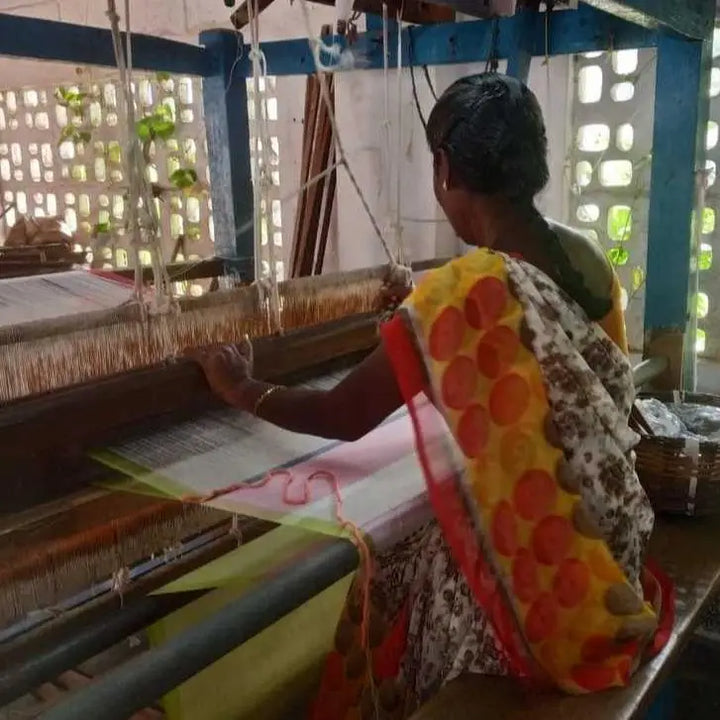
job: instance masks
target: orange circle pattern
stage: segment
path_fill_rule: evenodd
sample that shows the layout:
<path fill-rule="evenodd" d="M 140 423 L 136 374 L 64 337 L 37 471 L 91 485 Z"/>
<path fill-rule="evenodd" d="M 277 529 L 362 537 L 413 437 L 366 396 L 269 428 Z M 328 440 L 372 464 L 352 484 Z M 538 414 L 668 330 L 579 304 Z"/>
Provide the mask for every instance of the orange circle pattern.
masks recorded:
<path fill-rule="evenodd" d="M 607 588 L 624 581 L 624 575 L 603 540 L 583 535 L 572 523 L 572 509 L 578 500 L 558 483 L 557 469 L 564 453 L 546 438 L 545 423 L 549 410 L 542 374 L 532 351 L 520 341 L 522 306 L 509 291 L 504 259 L 488 251 L 476 251 L 434 272 L 434 281 L 420 286 L 413 297 L 413 305 L 429 349 L 431 378 L 440 378 L 438 392 L 448 424 L 465 459 L 468 481 L 495 556 L 491 559 L 507 592 L 530 650 L 561 687 L 574 692 L 586 692 L 627 683 L 630 654 L 614 641 L 624 619 L 614 616 L 603 603 Z M 490 614 L 508 632 L 508 618 L 497 592 Z M 646 606 L 640 616 L 651 612 Z"/>

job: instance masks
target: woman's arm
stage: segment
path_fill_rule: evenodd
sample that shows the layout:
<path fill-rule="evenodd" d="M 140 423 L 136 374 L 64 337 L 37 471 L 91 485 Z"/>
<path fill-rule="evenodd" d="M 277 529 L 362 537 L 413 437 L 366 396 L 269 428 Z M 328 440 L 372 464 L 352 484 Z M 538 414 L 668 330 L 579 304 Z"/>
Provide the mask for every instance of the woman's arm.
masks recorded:
<path fill-rule="evenodd" d="M 355 440 L 366 434 L 402 405 L 403 401 L 390 360 L 382 344 L 343 380 L 330 390 L 326 391 L 274 386 L 252 378 L 252 353 L 248 342 L 246 347 L 239 350 L 230 348 L 201 352 L 195 356 L 204 369 L 211 388 L 227 402 L 235 407 L 253 413 L 276 425 L 294 432 L 347 441 Z"/>
<path fill-rule="evenodd" d="M 261 403 L 257 412 L 258 417 L 294 432 L 347 441 L 357 440 L 376 427 L 393 412 L 404 404 L 390 363 L 382 344 L 372 354 L 363 361 L 332 389 L 327 391 L 282 387 L 268 395 Z M 249 379 L 244 383 L 239 395 L 241 408 L 251 412 L 262 396 L 273 387 L 261 381 Z"/>

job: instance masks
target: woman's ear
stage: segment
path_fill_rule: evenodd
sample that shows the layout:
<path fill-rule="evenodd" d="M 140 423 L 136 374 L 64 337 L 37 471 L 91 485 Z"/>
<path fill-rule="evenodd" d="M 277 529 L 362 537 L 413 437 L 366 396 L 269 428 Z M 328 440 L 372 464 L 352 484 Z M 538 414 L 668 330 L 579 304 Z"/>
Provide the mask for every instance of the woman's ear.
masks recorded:
<path fill-rule="evenodd" d="M 450 187 L 450 169 L 448 157 L 446 152 L 444 149 L 440 149 L 434 152 L 433 159 L 434 174 L 436 187 L 443 190 L 445 193 Z"/>

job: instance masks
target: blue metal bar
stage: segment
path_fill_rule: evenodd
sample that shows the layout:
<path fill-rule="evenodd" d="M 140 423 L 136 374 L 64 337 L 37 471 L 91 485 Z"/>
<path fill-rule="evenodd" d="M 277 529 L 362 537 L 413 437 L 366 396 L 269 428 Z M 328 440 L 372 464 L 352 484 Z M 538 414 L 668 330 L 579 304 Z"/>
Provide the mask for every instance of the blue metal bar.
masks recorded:
<path fill-rule="evenodd" d="M 365 13 L 366 23 L 366 30 L 369 32 L 378 31 L 382 34 L 383 26 L 382 16 L 371 13 Z"/>
<path fill-rule="evenodd" d="M 4 14 L 0 14 L 0 55 L 96 65 L 115 66 L 110 30 Z M 553 17 L 550 42 L 553 55 L 608 49 L 610 45 L 617 49 L 651 47 L 657 43 L 657 33 L 587 6 L 581 6 L 578 10 L 558 13 Z M 424 25 L 414 29 L 413 64 L 417 66 L 474 62 L 487 60 L 493 23 L 485 21 Z M 205 48 L 156 37 L 133 35 L 133 63 L 138 69 L 184 73 L 207 76 L 214 72 L 209 54 Z M 306 39 L 263 43 L 270 73 L 276 75 L 308 74 L 314 71 L 314 63 Z M 541 56 L 545 54 L 545 29 L 542 17 L 538 15 L 527 29 L 522 27 L 528 22 L 523 12 L 513 17 L 500 20 L 499 56 L 504 59 L 510 58 L 516 47 L 516 39 L 524 32 L 530 33 L 527 48 L 532 55 Z M 377 19 L 369 14 L 370 30 L 362 35 L 353 50 L 361 59 L 360 67 L 375 69 L 382 68 L 381 28 L 376 28 Z M 246 53 L 236 69 L 246 76 L 251 75 L 251 67 Z M 404 33 L 405 49 L 409 43 L 406 29 Z"/>
<path fill-rule="evenodd" d="M 93 65 L 116 66 L 110 30 L 46 20 L 5 14 L 0 14 L 0 55 Z M 138 69 L 205 76 L 209 71 L 210 65 L 207 52 L 201 47 L 157 37 L 132 34 L 133 66 Z"/>
<path fill-rule="evenodd" d="M 582 0 L 584 2 L 628 20 L 649 27 L 662 27 L 667 30 L 696 39 L 705 39 L 712 30 L 715 14 L 715 0 Z"/>
<path fill-rule="evenodd" d="M 537 13 L 533 11 L 520 11 L 519 16 L 520 22 L 517 23 L 515 28 L 517 35 L 515 42 L 515 46 L 508 59 L 507 70 L 507 74 L 520 80 L 526 84 L 528 81 L 531 62 Z"/>
<path fill-rule="evenodd" d="M 233 261 L 234 270 L 245 280 L 254 280 L 255 268 L 253 223 L 253 192 L 251 174 L 248 103 L 245 75 L 236 68 L 238 55 L 243 52 L 242 37 L 231 31 L 208 31 L 200 34 L 200 40 L 212 57 L 211 73 L 203 82 L 203 96 L 209 161 L 216 256 Z"/>
<path fill-rule="evenodd" d="M 549 46 L 552 56 L 602 50 L 654 47 L 659 39 L 657 31 L 641 27 L 590 7 L 582 6 L 576 11 L 557 12 L 550 26 Z M 469 63 L 486 61 L 491 47 L 492 22 L 480 20 L 460 23 L 443 23 L 413 28 L 413 45 L 412 62 L 414 66 Z M 545 24 L 542 14 L 531 13 L 528 19 L 523 12 L 512 17 L 499 20 L 499 59 L 509 59 L 515 51 L 517 38 L 524 32 L 528 33 L 527 49 L 532 56 L 544 56 L 546 49 Z M 262 43 L 268 66 L 268 73 L 276 76 L 308 74 L 314 72 L 314 62 L 306 39 Z M 358 69 L 379 69 L 383 67 L 382 48 L 382 30 L 373 28 L 359 37 L 352 50 L 358 60 Z M 406 28 L 403 33 L 404 65 L 408 65 L 409 36 Z M 239 71 L 248 76 L 253 73 L 247 55 L 240 63 Z M 391 46 L 391 64 L 395 62 L 395 48 Z M 335 42 L 344 43 L 344 38 L 333 38 Z"/>
<path fill-rule="evenodd" d="M 662 35 L 658 47 L 653 146 L 648 233 L 647 276 L 645 295 L 645 323 L 646 343 L 649 348 L 658 335 L 675 335 L 678 347 L 684 336 L 685 348 L 677 348 L 675 362 L 670 357 L 670 363 L 679 377 L 679 357 L 684 354 L 685 377 L 681 380 L 686 387 L 692 388 L 694 384 L 694 333 L 688 333 L 691 259 L 692 255 L 692 218 L 696 202 L 696 168 L 704 168 L 706 133 L 709 105 L 710 39 L 704 41 L 686 40 L 674 35 Z"/>

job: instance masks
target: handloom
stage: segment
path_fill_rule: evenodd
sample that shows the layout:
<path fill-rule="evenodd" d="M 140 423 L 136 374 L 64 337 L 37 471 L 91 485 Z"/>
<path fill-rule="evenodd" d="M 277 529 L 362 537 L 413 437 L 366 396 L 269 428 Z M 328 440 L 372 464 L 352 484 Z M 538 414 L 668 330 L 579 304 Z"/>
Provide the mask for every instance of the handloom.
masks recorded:
<path fill-rule="evenodd" d="M 137 249 L 146 246 L 152 255 L 152 296 L 147 294 L 145 273 L 137 261 L 134 287 L 113 276 L 101 278 L 83 273 L 68 275 L 56 289 L 93 307 L 93 294 L 124 294 L 113 303 L 95 303 L 96 311 L 78 312 L 75 306 L 52 313 L 24 315 L 18 303 L 0 333 L 0 353 L 5 370 L 0 386 L 0 413 L 3 490 L 9 509 L 24 511 L 6 522 L 0 623 L 8 672 L 0 684 L 10 697 L 29 688 L 29 678 L 13 674 L 23 657 L 49 647 L 53 634 L 70 635 L 68 616 L 82 614 L 83 605 L 104 603 L 106 612 L 123 605 L 139 581 L 149 590 L 159 567 L 181 574 L 227 549 L 227 543 L 268 530 L 269 525 L 219 509 L 181 502 L 162 488 L 123 484 L 137 495 L 123 496 L 111 485 L 118 475 L 136 475 L 126 462 L 115 475 L 82 458 L 91 447 L 134 437 L 142 448 L 150 430 L 172 425 L 215 404 L 197 366 L 183 355 L 198 347 L 235 342 L 247 335 L 255 341 L 256 364 L 260 377 L 290 381 L 301 370 L 312 378 L 329 364 L 352 361 L 375 346 L 383 285 L 397 275 L 396 263 L 373 217 L 369 217 L 390 261 L 388 266 L 277 283 L 273 275 L 255 284 L 191 299 L 170 297 L 170 274 L 162 263 L 151 202 L 137 203 L 150 195 L 139 166 L 138 145 L 131 140 L 124 155 L 130 178 L 130 228 Z M 107 2 L 115 54 L 120 73 L 128 124 L 133 127 L 131 54 L 123 52 L 118 15 L 113 0 Z M 255 230 L 257 246 L 267 200 L 268 134 L 262 122 L 255 133 L 265 161 L 255 167 Z M 343 153 L 326 88 L 319 86 L 340 165 L 344 166 L 369 214 L 367 205 Z M 262 472 L 297 461 L 299 448 L 274 448 L 271 443 Z M 242 476 L 242 465 L 255 459 L 257 452 L 244 449 L 226 458 L 226 473 Z M 202 448 L 224 437 L 220 427 L 197 431 L 184 437 Z M 63 475 L 61 492 L 76 494 L 48 509 L 31 507 L 58 494 L 55 482 L 58 472 Z M 252 17 L 254 82 L 265 70 Z M 30 305 L 52 280 L 42 278 L 22 286 Z M 165 451 L 179 452 L 183 438 L 181 425 L 174 444 L 165 436 Z M 89 480 L 107 486 L 103 492 L 76 491 Z M 256 92 L 256 118 L 266 114 L 257 104 Z M 49 680 L 37 671 L 32 680 Z M 241 424 L 224 428 L 234 434 Z"/>
<path fill-rule="evenodd" d="M 258 372 L 267 378 L 293 378 L 302 370 L 306 379 L 339 362 L 351 363 L 374 346 L 385 267 L 353 273 L 290 281 L 279 286 L 285 335 L 272 335 L 259 287 L 253 286 L 184 302 L 181 313 L 139 320 L 132 305 L 51 321 L 44 319 L 3 328 L 0 351 L 15 370 L 3 374 L 3 403 L 1 409 L 3 475 L 36 480 L 33 486 L 5 485 L 3 493 L 21 512 L 3 522 L 1 627 L 6 629 L 22 620 L 28 612 L 61 604 L 91 586 L 109 580 L 118 592 L 130 583 L 129 569 L 157 552 L 180 555 L 182 541 L 210 531 L 238 532 L 238 519 L 232 529 L 232 513 L 178 502 L 161 489 L 143 497 L 107 490 L 82 491 L 87 462 L 66 480 L 73 494 L 53 508 L 31 509 L 54 491 L 42 492 L 42 485 L 52 479 L 48 466 L 75 444 L 75 457 L 97 445 L 130 437 L 142 448 L 148 429 L 169 428 L 165 441 L 183 434 L 176 422 L 201 409 L 213 408 L 214 402 L 198 368 L 179 354 L 183 349 L 236 340 L 246 333 L 255 339 Z M 297 447 L 278 447 L 256 427 L 254 445 L 227 459 L 226 476 L 242 479 L 243 465 L 256 468 L 251 474 L 266 471 L 306 454 L 307 439 L 299 438 Z M 243 418 L 212 426 L 199 420 L 187 438 L 207 449 L 243 429 Z M 92 477 L 107 484 L 115 476 L 94 462 Z M 257 466 L 258 449 L 266 448 L 266 466 Z M 166 452 L 177 452 L 177 446 L 167 443 Z M 90 280 L 78 273 L 78 283 Z"/>

